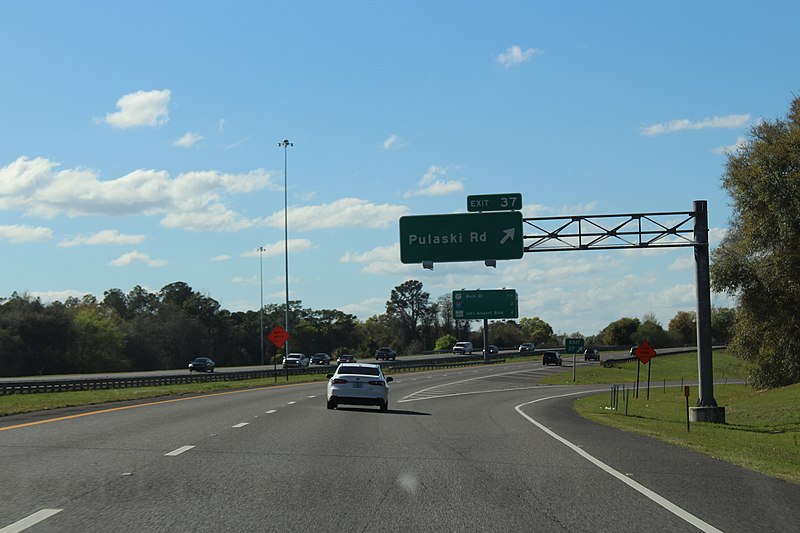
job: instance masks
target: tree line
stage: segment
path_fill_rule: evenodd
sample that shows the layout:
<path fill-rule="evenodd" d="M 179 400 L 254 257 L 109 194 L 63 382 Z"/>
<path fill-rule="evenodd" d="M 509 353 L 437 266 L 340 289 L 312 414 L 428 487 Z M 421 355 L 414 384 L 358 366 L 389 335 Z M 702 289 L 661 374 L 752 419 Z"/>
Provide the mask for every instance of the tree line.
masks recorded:
<path fill-rule="evenodd" d="M 265 336 L 276 325 L 285 325 L 285 304 L 266 304 L 262 316 L 258 311 L 230 312 L 209 296 L 197 292 L 184 282 L 178 281 L 167 285 L 156 293 L 137 286 L 127 293 L 118 289 L 107 290 L 101 301 L 92 295 L 44 304 L 39 299 L 17 294 L 0 300 L 0 375 L 11 376 L 153 370 L 183 368 L 195 357 L 210 357 L 221 367 L 279 363 L 283 353 L 265 338 L 263 343 L 259 333 L 263 319 Z M 421 282 L 409 280 L 391 290 L 385 313 L 363 320 L 338 310 L 314 310 L 303 307 L 300 301 L 289 301 L 290 350 L 311 354 L 322 351 L 336 356 L 346 352 L 364 356 L 372 354 L 380 346 L 392 346 L 401 354 L 416 354 L 436 350 L 449 350 L 456 340 L 471 340 L 477 348 L 483 345 L 482 327 L 472 328 L 477 322 L 454 320 L 450 294 L 433 301 Z M 655 347 L 695 343 L 694 313 L 679 312 L 665 331 L 652 315 L 639 319 L 624 318 L 611 323 L 603 331 L 587 338 L 587 344 L 631 345 L 647 339 Z M 507 348 L 529 341 L 543 347 L 563 347 L 563 338 L 582 334 L 555 334 L 551 325 L 538 317 L 490 322 L 490 343 Z M 731 310 L 714 310 L 718 319 L 717 342 L 726 342 L 734 316 Z"/>

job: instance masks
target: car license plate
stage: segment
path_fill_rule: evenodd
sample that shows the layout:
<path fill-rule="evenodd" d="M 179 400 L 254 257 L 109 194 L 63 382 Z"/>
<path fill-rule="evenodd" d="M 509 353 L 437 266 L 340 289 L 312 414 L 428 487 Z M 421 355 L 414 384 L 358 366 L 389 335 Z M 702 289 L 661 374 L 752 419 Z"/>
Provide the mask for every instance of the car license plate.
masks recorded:
<path fill-rule="evenodd" d="M 362 388 L 362 385 L 364 385 L 360 382 L 354 382 L 353 384 L 353 388 Z"/>

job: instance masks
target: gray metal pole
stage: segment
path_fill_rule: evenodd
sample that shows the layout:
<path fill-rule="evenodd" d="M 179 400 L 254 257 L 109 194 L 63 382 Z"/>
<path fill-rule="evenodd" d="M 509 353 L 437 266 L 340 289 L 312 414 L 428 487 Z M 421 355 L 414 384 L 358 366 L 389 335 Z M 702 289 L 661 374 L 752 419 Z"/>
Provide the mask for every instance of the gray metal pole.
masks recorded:
<path fill-rule="evenodd" d="M 484 319 L 483 335 L 484 357 L 484 362 L 488 361 L 488 319 Z"/>
<path fill-rule="evenodd" d="M 694 249 L 696 265 L 697 317 L 697 336 L 699 387 L 699 396 L 696 406 L 701 407 L 716 407 L 717 403 L 714 397 L 713 388 L 712 347 L 711 322 L 710 276 L 709 259 L 708 222 L 707 201 L 697 199 L 694 203 L 695 222 L 694 235 L 695 244 Z"/>
<path fill-rule="evenodd" d="M 263 367 L 264 364 L 264 326 L 263 322 L 264 318 L 263 307 L 263 253 L 264 249 L 263 246 L 258 248 L 260 261 L 260 334 L 260 362 Z"/>
<path fill-rule="evenodd" d="M 288 333 L 289 331 L 289 281 L 288 258 L 288 199 L 287 156 L 289 146 L 294 144 L 285 139 L 279 145 L 284 147 L 284 222 L 285 264 L 285 328 Z M 289 341 L 287 340 L 284 346 L 285 354 L 288 358 L 289 350 Z"/>

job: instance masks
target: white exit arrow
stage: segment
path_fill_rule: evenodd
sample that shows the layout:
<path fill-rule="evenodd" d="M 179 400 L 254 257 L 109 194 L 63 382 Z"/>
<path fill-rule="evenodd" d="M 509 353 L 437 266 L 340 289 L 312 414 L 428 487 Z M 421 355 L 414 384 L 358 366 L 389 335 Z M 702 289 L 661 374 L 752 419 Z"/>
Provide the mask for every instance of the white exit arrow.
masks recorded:
<path fill-rule="evenodd" d="M 510 239 L 510 240 L 514 240 L 515 228 L 511 228 L 509 229 L 503 230 L 504 235 L 500 242 L 501 246 L 503 244 Z"/>

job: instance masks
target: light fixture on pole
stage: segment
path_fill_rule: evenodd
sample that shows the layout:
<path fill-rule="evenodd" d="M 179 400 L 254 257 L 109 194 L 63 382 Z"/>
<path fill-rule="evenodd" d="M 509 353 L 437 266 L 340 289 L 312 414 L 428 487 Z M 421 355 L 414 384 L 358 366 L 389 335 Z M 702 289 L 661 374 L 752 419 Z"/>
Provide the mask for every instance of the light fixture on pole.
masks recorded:
<path fill-rule="evenodd" d="M 288 147 L 294 145 L 286 139 L 278 143 L 278 146 L 284 148 L 284 230 L 285 258 L 285 295 L 286 299 L 285 304 L 285 330 L 289 333 L 289 282 L 288 259 L 288 188 L 287 169 Z M 288 358 L 289 352 L 289 341 L 285 342 L 285 353 Z"/>
<path fill-rule="evenodd" d="M 264 308 L 263 299 L 263 257 L 264 247 L 262 246 L 256 250 L 259 252 L 260 274 L 260 331 L 259 335 L 260 339 L 260 362 L 263 367 L 264 364 L 264 313 L 263 306 Z"/>

